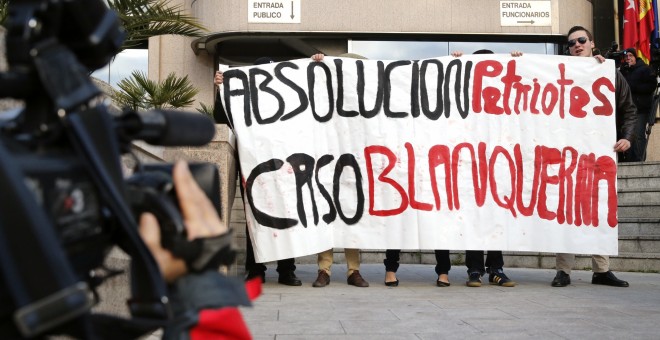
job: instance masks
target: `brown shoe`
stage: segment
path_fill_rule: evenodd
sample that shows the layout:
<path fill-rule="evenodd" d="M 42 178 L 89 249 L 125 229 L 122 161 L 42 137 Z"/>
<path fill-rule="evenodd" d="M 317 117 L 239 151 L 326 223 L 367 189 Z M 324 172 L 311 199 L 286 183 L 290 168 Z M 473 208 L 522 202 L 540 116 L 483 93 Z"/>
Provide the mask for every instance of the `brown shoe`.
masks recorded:
<path fill-rule="evenodd" d="M 330 282 L 330 277 L 326 271 L 322 270 L 318 270 L 318 275 L 317 279 L 313 282 L 313 287 L 323 287 L 327 286 Z"/>
<path fill-rule="evenodd" d="M 368 287 L 369 283 L 365 280 L 363 278 L 360 274 L 358 270 L 356 270 L 347 278 L 347 282 L 349 285 L 353 285 L 357 287 Z"/>

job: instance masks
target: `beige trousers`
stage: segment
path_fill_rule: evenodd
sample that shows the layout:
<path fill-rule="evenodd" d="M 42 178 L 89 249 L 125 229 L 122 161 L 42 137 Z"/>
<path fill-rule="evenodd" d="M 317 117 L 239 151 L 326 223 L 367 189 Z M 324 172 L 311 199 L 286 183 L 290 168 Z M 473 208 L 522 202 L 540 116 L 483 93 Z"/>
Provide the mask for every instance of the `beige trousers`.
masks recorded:
<path fill-rule="evenodd" d="M 345 247 L 344 251 L 347 265 L 347 276 L 350 276 L 355 270 L 359 270 L 360 262 L 359 253 L 359 249 L 346 249 Z M 333 248 L 325 251 L 318 254 L 318 258 L 317 262 L 320 270 L 324 270 L 330 275 L 331 273 L 330 268 L 333 262 Z"/>
<path fill-rule="evenodd" d="M 556 269 L 557 271 L 561 270 L 570 275 L 571 270 L 575 263 L 575 254 L 557 253 L 556 256 Z M 592 255 L 592 271 L 595 273 L 603 273 L 609 271 L 609 257 L 601 255 Z"/>

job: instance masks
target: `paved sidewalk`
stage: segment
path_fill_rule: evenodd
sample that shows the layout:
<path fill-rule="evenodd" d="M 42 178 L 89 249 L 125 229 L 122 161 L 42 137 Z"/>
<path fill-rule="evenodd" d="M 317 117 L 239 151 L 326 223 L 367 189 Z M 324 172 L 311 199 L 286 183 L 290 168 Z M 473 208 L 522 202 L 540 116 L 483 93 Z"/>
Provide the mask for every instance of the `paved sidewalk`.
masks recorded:
<path fill-rule="evenodd" d="M 303 281 L 303 287 L 291 287 L 278 284 L 274 265 L 269 265 L 263 295 L 256 300 L 253 307 L 241 309 L 254 339 L 461 339 L 475 337 L 494 339 L 660 339 L 660 274 L 617 272 L 618 277 L 630 282 L 630 288 L 607 287 L 591 284 L 591 271 L 572 271 L 572 285 L 562 288 L 551 287 L 550 283 L 555 274 L 554 270 L 540 269 L 505 268 L 506 275 L 519 283 L 514 289 L 488 285 L 486 276 L 482 288 L 465 287 L 466 266 L 454 266 L 450 273 L 451 287 L 441 288 L 435 286 L 434 265 L 400 265 L 398 273 L 399 287 L 384 287 L 384 266 L 379 264 L 363 264 L 360 272 L 370 284 L 370 288 L 359 288 L 346 285 L 345 264 L 334 264 L 330 286 L 314 289 L 311 284 L 316 279 L 316 265 L 298 265 L 296 273 Z"/>

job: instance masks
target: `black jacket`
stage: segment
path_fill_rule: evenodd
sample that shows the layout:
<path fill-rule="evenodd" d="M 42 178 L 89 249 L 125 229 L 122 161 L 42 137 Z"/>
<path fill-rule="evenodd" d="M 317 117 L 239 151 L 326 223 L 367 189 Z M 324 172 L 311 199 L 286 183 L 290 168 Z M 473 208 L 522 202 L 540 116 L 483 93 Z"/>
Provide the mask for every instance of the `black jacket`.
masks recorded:
<path fill-rule="evenodd" d="M 621 73 L 626 80 L 630 88 L 633 98 L 633 100 L 639 111 L 639 113 L 646 113 L 651 107 L 653 93 L 657 85 L 656 77 L 652 69 L 645 64 L 643 60 L 637 58 L 636 64 L 632 66 L 625 65 L 620 68 Z"/>
<path fill-rule="evenodd" d="M 215 93 L 215 100 L 213 113 L 215 122 L 217 124 L 230 124 L 230 128 L 234 124 L 231 124 L 230 120 L 227 115 L 222 104 L 222 101 L 218 90 L 216 90 Z"/>

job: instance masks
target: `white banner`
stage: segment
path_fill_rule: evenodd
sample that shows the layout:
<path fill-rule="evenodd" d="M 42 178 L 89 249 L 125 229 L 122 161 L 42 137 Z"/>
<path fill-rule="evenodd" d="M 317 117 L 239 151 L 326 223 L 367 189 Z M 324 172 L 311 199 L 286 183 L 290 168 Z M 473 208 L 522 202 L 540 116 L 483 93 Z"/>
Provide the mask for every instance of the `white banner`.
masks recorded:
<path fill-rule="evenodd" d="M 615 140 L 614 64 L 609 60 L 602 64 L 593 58 L 535 55 L 514 58 L 507 55 L 472 55 L 459 58 L 445 57 L 415 61 L 380 61 L 326 57 L 322 63 L 308 59 L 229 69 L 224 74 L 224 86 L 220 88 L 225 109 L 232 117 L 237 138 L 248 224 L 258 262 L 309 255 L 335 247 L 370 249 L 470 249 L 583 253 L 613 255 L 618 253 Z"/>

